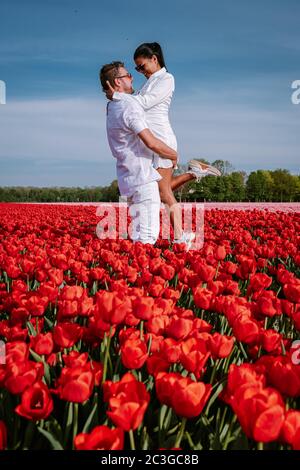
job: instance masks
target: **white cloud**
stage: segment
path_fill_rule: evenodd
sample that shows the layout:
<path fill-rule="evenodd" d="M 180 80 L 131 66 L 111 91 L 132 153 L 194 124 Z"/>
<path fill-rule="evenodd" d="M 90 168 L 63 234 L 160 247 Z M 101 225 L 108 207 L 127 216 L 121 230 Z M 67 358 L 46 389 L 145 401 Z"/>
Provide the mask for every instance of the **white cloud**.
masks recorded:
<path fill-rule="evenodd" d="M 222 89 L 222 84 L 215 92 L 201 93 L 191 90 L 190 97 L 188 101 L 182 97 L 176 100 L 176 104 L 172 110 L 172 122 L 178 138 L 179 150 L 184 160 L 192 156 L 206 157 L 211 161 L 217 158 L 227 159 L 238 169 L 252 170 L 260 168 L 266 168 L 273 169 L 279 167 L 288 169 L 294 172 L 299 171 L 299 159 L 300 137 L 299 129 L 300 113 L 300 106 L 292 105 L 290 99 L 291 92 L 287 86 L 286 101 L 285 103 L 283 97 L 277 98 L 273 87 L 269 92 L 269 96 L 263 93 L 262 88 L 247 88 L 246 84 L 242 87 L 238 88 L 233 85 L 230 89 L 226 88 Z"/>
<path fill-rule="evenodd" d="M 0 158 L 30 157 L 39 160 L 59 159 L 66 160 L 82 160 L 86 158 L 91 161 L 105 160 L 110 153 L 107 143 L 105 127 L 105 103 L 103 99 L 94 100 L 74 97 L 75 98 L 52 100 L 8 101 L 6 105 L 1 107 L 0 114 L 1 143 Z"/>
<path fill-rule="evenodd" d="M 1 133 L 0 148 L 1 184 L 23 184 L 50 185 L 63 184 L 65 180 L 67 185 L 78 184 L 82 185 L 107 184 L 115 177 L 115 161 L 111 155 L 107 142 L 105 126 L 106 102 L 100 94 L 98 99 L 79 97 L 52 100 L 8 101 L 6 105 L 0 108 L 0 127 Z M 177 136 L 180 158 L 183 163 L 193 157 L 205 157 L 212 161 L 218 158 L 227 159 L 238 169 L 252 170 L 260 168 L 286 168 L 294 172 L 299 170 L 299 159 L 300 137 L 299 130 L 300 106 L 292 105 L 288 89 L 286 103 L 281 100 L 277 104 L 275 96 L 266 103 L 262 103 L 262 98 L 266 98 L 260 87 L 249 87 L 245 82 L 242 86 L 222 87 L 222 83 L 218 90 L 198 91 L 190 89 L 187 96 L 177 93 L 171 112 L 171 121 Z"/>

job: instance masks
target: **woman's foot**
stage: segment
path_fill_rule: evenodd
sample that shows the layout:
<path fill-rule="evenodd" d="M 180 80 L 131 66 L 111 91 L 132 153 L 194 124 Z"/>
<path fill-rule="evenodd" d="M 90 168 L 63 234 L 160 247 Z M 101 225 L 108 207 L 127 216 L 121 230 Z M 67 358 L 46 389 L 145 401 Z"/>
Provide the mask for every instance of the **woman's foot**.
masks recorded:
<path fill-rule="evenodd" d="M 215 167 L 211 166 L 213 165 L 206 164 L 197 160 L 192 160 L 188 161 L 189 169 L 188 173 L 193 174 L 196 178 L 197 182 L 198 181 L 204 176 L 210 175 L 217 176 L 221 176 L 221 172 Z"/>

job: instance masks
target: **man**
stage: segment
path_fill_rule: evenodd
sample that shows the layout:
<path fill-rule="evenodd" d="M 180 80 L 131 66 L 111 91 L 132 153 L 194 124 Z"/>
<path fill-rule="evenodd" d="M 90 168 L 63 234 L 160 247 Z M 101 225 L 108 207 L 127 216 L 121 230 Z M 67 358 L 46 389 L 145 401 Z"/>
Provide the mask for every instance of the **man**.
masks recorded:
<path fill-rule="evenodd" d="M 112 153 L 116 160 L 118 184 L 121 195 L 128 197 L 129 210 L 132 220 L 132 232 L 131 237 L 134 242 L 150 243 L 154 244 L 158 238 L 159 230 L 160 201 L 158 181 L 162 178 L 152 165 L 154 153 L 164 158 L 171 159 L 175 167 L 177 160 L 177 152 L 155 137 L 147 126 L 143 110 L 139 103 L 134 100 L 110 101 L 107 106 L 107 130 L 108 140 Z M 129 94 L 133 94 L 132 77 L 122 62 L 117 61 L 103 66 L 100 71 L 100 80 L 104 93 L 108 88 L 107 82 L 118 91 Z"/>

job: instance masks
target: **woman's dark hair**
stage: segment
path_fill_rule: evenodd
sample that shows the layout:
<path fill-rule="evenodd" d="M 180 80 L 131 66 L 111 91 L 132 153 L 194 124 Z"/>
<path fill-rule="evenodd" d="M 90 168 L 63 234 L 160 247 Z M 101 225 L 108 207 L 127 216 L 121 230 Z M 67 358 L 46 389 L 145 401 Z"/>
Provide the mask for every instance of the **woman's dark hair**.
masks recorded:
<path fill-rule="evenodd" d="M 139 57 L 151 58 L 154 54 L 157 57 L 159 65 L 162 67 L 166 67 L 164 58 L 161 46 L 156 42 L 152 42 L 154 43 L 144 43 L 139 46 L 138 47 L 135 51 L 134 54 L 134 60 Z"/>

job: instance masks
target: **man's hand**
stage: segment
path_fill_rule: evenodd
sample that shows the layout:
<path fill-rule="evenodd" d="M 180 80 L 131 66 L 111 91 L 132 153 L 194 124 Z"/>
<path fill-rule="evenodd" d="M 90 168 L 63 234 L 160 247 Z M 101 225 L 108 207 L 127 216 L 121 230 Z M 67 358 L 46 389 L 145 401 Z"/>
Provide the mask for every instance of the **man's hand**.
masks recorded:
<path fill-rule="evenodd" d="M 108 87 L 108 89 L 106 91 L 106 95 L 107 99 L 112 100 L 113 94 L 116 91 L 112 86 L 109 81 L 106 81 L 106 83 Z"/>

